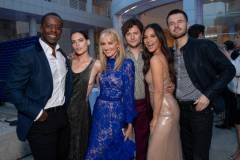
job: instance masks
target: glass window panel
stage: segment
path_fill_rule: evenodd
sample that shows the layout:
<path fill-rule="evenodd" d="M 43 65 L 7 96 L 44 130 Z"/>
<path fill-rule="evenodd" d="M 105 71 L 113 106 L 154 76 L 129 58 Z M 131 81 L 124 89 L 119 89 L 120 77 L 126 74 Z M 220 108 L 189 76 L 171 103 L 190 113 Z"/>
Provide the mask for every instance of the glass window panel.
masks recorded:
<path fill-rule="evenodd" d="M 207 38 L 211 39 L 220 44 L 227 40 L 233 40 L 234 35 L 238 32 L 240 31 L 240 0 L 204 0 L 203 3 L 203 22 L 206 27 L 206 38 Z"/>

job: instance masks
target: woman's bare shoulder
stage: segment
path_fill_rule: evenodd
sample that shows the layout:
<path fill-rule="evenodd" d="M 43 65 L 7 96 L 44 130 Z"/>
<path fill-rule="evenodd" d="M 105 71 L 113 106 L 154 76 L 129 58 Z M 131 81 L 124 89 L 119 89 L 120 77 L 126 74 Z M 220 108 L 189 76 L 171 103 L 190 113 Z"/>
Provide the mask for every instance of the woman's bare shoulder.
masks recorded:
<path fill-rule="evenodd" d="M 101 65 L 100 60 L 97 59 L 94 64 L 93 68 L 98 71 L 101 71 Z"/>
<path fill-rule="evenodd" d="M 160 56 L 156 55 L 155 55 L 151 57 L 150 62 L 151 67 L 157 67 L 162 66 L 162 61 Z"/>

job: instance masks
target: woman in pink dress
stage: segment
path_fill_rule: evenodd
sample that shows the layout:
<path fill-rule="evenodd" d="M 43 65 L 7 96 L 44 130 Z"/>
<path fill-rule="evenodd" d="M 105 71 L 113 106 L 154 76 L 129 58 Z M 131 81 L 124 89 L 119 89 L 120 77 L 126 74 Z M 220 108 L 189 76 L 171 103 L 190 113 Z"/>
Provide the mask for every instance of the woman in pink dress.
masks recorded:
<path fill-rule="evenodd" d="M 167 92 L 166 89 L 174 80 L 174 75 L 173 66 L 170 57 L 170 52 L 167 46 L 166 38 L 162 29 L 158 24 L 150 24 L 145 27 L 143 34 L 144 54 L 143 56 L 144 60 L 144 70 L 145 78 L 149 88 L 150 95 L 150 99 L 153 110 L 153 117 L 150 124 L 150 135 L 148 152 L 147 157 L 148 160 L 182 160 L 182 154 L 180 138 L 179 133 L 179 107 L 172 93 Z"/>

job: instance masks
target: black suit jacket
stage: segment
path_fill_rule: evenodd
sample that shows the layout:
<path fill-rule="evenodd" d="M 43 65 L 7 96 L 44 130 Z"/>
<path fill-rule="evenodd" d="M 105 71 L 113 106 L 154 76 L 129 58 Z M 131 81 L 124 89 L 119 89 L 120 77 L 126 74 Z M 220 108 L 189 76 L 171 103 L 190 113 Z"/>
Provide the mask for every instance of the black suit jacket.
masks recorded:
<path fill-rule="evenodd" d="M 202 92 L 206 96 L 210 99 L 210 101 L 214 100 L 216 96 L 221 93 L 221 92 L 226 86 L 233 78 L 236 72 L 234 67 L 231 63 L 219 49 L 215 43 L 209 40 L 203 39 L 197 39 L 189 38 L 187 43 L 180 49 L 183 54 L 185 65 L 190 78 L 194 86 Z"/>
<path fill-rule="evenodd" d="M 50 66 L 48 62 L 47 58 L 38 40 L 34 45 L 20 51 L 12 62 L 10 66 L 10 72 L 9 74 L 6 88 L 9 101 L 13 103 L 16 107 L 18 112 L 17 133 L 20 140 L 25 140 L 27 136 L 29 130 L 34 120 L 42 109 L 44 108 L 49 98 L 51 97 L 53 89 L 53 81 Z M 60 50 L 66 59 L 66 64 L 67 72 L 66 76 L 65 93 L 65 108 L 69 101 L 71 93 L 71 86 L 72 82 L 71 74 L 71 70 L 69 62 L 65 54 Z"/>

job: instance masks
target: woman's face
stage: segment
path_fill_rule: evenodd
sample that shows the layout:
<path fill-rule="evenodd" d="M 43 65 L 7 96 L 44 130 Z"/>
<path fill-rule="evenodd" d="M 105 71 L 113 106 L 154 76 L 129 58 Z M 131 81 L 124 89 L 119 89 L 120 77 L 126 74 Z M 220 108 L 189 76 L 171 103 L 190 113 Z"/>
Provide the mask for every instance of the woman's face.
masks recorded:
<path fill-rule="evenodd" d="M 145 30 L 143 37 L 143 41 L 145 46 L 149 52 L 154 54 L 158 54 L 160 50 L 161 44 L 157 36 L 152 28 L 149 28 Z"/>
<path fill-rule="evenodd" d="M 88 49 L 89 41 L 82 35 L 84 34 L 78 33 L 74 33 L 74 35 L 73 33 L 71 37 L 72 45 L 72 46 L 76 55 L 82 55 L 86 53 L 88 53 Z"/>
<path fill-rule="evenodd" d="M 109 58 L 113 58 L 117 55 L 119 47 L 119 45 L 117 41 L 115 39 L 114 41 L 112 37 L 107 35 L 107 36 L 102 37 L 100 41 L 100 46 L 102 49 L 104 55 Z"/>

